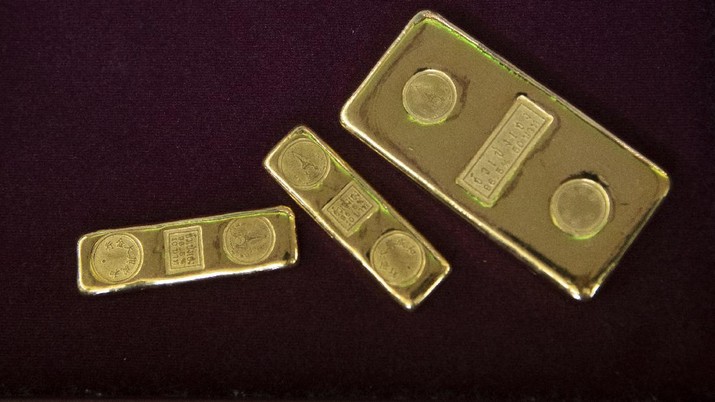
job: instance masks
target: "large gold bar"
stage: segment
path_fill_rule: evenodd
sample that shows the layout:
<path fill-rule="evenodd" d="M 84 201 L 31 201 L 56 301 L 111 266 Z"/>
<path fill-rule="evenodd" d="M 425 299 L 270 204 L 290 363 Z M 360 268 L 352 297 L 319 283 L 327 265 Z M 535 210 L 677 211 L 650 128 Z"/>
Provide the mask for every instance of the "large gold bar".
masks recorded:
<path fill-rule="evenodd" d="M 420 235 L 412 226 L 330 148 L 307 127 L 298 126 L 274 147 L 264 161 L 265 167 L 294 200 L 306 210 L 326 231 L 349 251 L 401 305 L 410 310 L 416 307 L 440 282 L 449 272 L 449 265 L 427 240 Z"/>
<path fill-rule="evenodd" d="M 171 284 L 221 276 L 276 269 L 294 265 L 298 257 L 294 215 L 289 207 L 280 206 L 272 208 L 185 220 L 161 224 L 99 231 L 82 236 L 78 242 L 78 287 L 81 292 L 87 294 L 99 294 L 135 288 Z"/>
<path fill-rule="evenodd" d="M 463 217 L 578 299 L 589 299 L 593 296 L 669 190 L 669 179 L 665 172 L 580 111 L 436 13 L 423 11 L 413 18 L 343 108 L 340 119 L 346 128 Z"/>

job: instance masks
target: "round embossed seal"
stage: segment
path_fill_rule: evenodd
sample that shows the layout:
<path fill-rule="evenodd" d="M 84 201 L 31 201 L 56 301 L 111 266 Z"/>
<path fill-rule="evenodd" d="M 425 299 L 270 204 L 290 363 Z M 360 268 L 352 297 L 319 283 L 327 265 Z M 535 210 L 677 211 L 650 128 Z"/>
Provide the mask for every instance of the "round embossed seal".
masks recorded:
<path fill-rule="evenodd" d="M 576 238 L 584 239 L 596 235 L 607 223 L 611 207 L 611 200 L 605 188 L 599 183 L 590 179 L 580 178 L 567 181 L 560 185 L 551 197 L 550 212 L 553 223 L 564 232 Z"/>
<path fill-rule="evenodd" d="M 425 265 L 425 253 L 423 247 L 409 234 L 403 231 L 395 230 L 382 235 L 373 245 L 370 252 L 370 260 L 371 264 L 380 276 L 390 285 L 401 287 L 405 287 L 414 283 L 418 278 L 422 272 Z"/>
<path fill-rule="evenodd" d="M 320 146 L 308 139 L 303 138 L 290 143 L 284 150 L 281 155 L 279 161 L 280 168 L 286 180 L 296 187 L 302 189 L 308 189 L 314 187 L 324 180 L 329 171 L 329 158 Z"/>
<path fill-rule="evenodd" d="M 139 240 L 134 236 L 128 233 L 117 233 L 104 236 L 94 245 L 91 255 L 90 262 L 91 271 L 94 277 L 98 280 L 105 283 L 117 283 L 124 282 L 132 278 L 138 273 L 142 266 L 143 262 L 143 249 Z"/>
<path fill-rule="evenodd" d="M 433 69 L 427 69 L 414 74 L 406 83 L 403 89 L 402 97 L 405 110 L 418 122 L 424 124 L 435 124 L 444 121 L 450 114 L 456 105 L 457 99 L 457 88 L 450 76 L 441 71 Z"/>
<path fill-rule="evenodd" d="M 240 264 L 252 264 L 257 263 L 267 258 L 273 249 L 275 244 L 275 231 L 269 220 L 263 217 L 248 217 L 234 219 L 225 228 L 222 236 L 223 250 L 231 261 Z"/>

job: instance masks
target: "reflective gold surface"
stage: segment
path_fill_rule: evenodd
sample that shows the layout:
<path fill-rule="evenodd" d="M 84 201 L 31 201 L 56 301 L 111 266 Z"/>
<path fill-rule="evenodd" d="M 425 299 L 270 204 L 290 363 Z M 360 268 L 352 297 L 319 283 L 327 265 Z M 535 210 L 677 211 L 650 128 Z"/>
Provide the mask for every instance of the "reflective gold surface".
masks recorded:
<path fill-rule="evenodd" d="M 413 309 L 426 297 L 449 272 L 449 265 L 439 253 L 423 237 L 332 150 L 307 127 L 298 126 L 276 145 L 266 158 L 264 164 L 267 170 L 290 195 L 299 204 L 334 238 L 353 254 L 396 300 L 407 309 Z"/>
<path fill-rule="evenodd" d="M 273 208 L 179 221 L 161 224 L 100 231 L 85 235 L 78 241 L 78 286 L 81 292 L 88 294 L 98 294 L 134 288 L 170 284 L 220 276 L 275 269 L 295 264 L 298 258 L 294 216 L 289 207 L 280 206 Z"/>
<path fill-rule="evenodd" d="M 578 299 L 590 299 L 594 294 L 669 190 L 669 180 L 666 173 L 574 107 L 437 14 L 425 10 L 414 17 L 342 109 L 341 120 L 345 127 L 470 222 Z M 423 72 L 429 72 L 431 82 L 412 85 Z M 453 83 L 456 94 L 454 106 L 450 103 Z"/>

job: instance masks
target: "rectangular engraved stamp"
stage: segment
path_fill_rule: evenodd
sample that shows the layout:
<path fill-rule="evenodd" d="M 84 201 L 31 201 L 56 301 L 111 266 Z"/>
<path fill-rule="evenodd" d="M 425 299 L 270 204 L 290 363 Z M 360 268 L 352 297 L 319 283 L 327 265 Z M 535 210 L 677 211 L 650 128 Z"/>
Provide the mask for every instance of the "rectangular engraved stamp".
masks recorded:
<path fill-rule="evenodd" d="M 204 270 L 204 264 L 202 231 L 200 226 L 193 226 L 189 227 L 165 230 L 163 233 L 165 251 L 164 255 L 166 275 L 170 275 L 193 271 Z"/>
<path fill-rule="evenodd" d="M 456 178 L 456 183 L 478 199 L 480 203 L 487 207 L 493 206 L 530 153 L 553 122 L 553 117 L 525 96 L 520 95 L 499 124 L 461 174 Z"/>
<path fill-rule="evenodd" d="M 323 207 L 323 211 L 330 220 L 340 229 L 343 234 L 348 236 L 355 232 L 370 216 L 378 210 L 378 206 L 356 183 L 351 181 L 327 204 Z"/>

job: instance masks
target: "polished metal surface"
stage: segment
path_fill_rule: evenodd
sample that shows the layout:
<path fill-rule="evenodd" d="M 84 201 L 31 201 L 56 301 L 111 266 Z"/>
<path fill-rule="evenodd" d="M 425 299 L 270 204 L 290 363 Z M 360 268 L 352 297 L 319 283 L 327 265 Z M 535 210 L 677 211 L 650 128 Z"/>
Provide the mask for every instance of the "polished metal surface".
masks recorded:
<path fill-rule="evenodd" d="M 669 178 L 665 172 L 580 111 L 439 15 L 425 10 L 414 17 L 348 101 L 341 112 L 341 123 L 351 132 L 475 226 L 550 279 L 576 299 L 589 299 L 594 295 L 669 190 Z"/>

